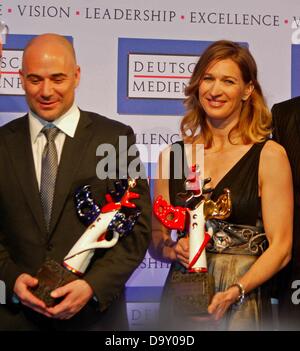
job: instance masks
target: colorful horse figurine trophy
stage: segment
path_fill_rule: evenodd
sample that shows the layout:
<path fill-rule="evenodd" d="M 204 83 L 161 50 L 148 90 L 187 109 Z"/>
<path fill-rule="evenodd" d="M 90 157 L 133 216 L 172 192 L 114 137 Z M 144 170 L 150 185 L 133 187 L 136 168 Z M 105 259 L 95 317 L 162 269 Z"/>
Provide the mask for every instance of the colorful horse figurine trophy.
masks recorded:
<path fill-rule="evenodd" d="M 131 199 L 136 199 L 140 197 L 137 193 L 131 191 L 136 185 L 135 180 L 132 179 L 115 181 L 115 189 L 105 196 L 107 203 L 100 209 L 94 202 L 91 196 L 90 187 L 87 185 L 77 190 L 75 198 L 77 211 L 80 220 L 88 227 L 75 244 L 66 256 L 61 264 L 50 258 L 46 259 L 36 276 L 39 282 L 36 288 L 31 289 L 33 294 L 45 302 L 48 307 L 53 306 L 59 302 L 50 296 L 53 290 L 83 276 L 93 256 L 96 249 L 100 248 L 105 249 L 113 247 L 121 237 L 130 234 L 141 211 L 137 209 L 135 204 L 130 202 Z"/>
<path fill-rule="evenodd" d="M 160 222 L 167 228 L 173 230 L 177 230 L 178 238 L 188 235 L 189 241 L 189 265 L 187 270 L 183 269 L 175 269 L 172 273 L 171 280 L 170 295 L 172 307 L 175 314 L 180 315 L 182 314 L 187 315 L 203 316 L 207 314 L 207 308 L 214 293 L 214 280 L 211 274 L 208 274 L 205 248 L 212 236 L 214 227 L 210 220 L 213 219 L 224 219 L 230 216 L 231 206 L 230 191 L 226 188 L 216 202 L 206 199 L 204 195 L 213 191 L 213 189 L 204 189 L 205 185 L 211 181 L 210 177 L 201 181 L 200 176 L 200 171 L 198 165 L 193 165 L 190 173 L 185 183 L 186 192 L 177 194 L 177 201 L 184 206 L 173 206 L 169 204 L 159 195 L 153 206 L 153 211 Z"/>

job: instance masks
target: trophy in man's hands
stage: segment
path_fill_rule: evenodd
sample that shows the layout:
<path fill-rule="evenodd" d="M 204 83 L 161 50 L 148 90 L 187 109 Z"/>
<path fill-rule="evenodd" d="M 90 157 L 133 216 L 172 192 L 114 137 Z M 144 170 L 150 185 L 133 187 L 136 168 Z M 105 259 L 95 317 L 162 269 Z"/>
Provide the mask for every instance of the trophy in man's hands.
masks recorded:
<path fill-rule="evenodd" d="M 211 219 L 224 219 L 230 216 L 231 208 L 230 191 L 226 189 L 216 202 L 205 198 L 205 194 L 212 192 L 212 189 L 205 189 L 205 185 L 211 181 L 211 178 L 200 180 L 200 171 L 198 165 L 193 165 L 190 173 L 185 183 L 186 192 L 177 194 L 177 199 L 181 206 L 173 206 L 169 204 L 160 196 L 156 199 L 153 208 L 155 215 L 164 226 L 171 230 L 176 229 L 179 234 L 179 237 L 188 236 L 189 240 L 189 265 L 187 270 L 174 270 L 171 277 L 170 295 L 172 307 L 176 314 L 195 315 L 199 316 L 207 314 L 207 309 L 212 297 L 214 293 L 214 280 L 211 274 L 208 274 L 205 248 L 213 234 L 213 227 L 210 222 Z"/>
<path fill-rule="evenodd" d="M 136 184 L 134 179 L 115 181 L 115 190 L 111 191 L 105 196 L 106 200 L 106 204 L 100 209 L 94 202 L 91 196 L 89 186 L 85 186 L 77 191 L 76 196 L 76 202 L 78 215 L 81 221 L 88 226 L 88 227 L 66 256 L 61 264 L 49 258 L 44 263 L 38 272 L 36 276 L 38 280 L 38 286 L 31 289 L 32 293 L 40 299 L 44 301 L 48 307 L 55 306 L 59 301 L 51 297 L 51 292 L 57 288 L 66 284 L 83 276 L 93 256 L 96 249 L 100 248 L 105 249 L 110 248 L 117 244 L 120 237 L 127 235 L 132 231 L 137 219 L 141 212 L 131 200 L 139 198 L 139 194 L 132 191 Z"/>

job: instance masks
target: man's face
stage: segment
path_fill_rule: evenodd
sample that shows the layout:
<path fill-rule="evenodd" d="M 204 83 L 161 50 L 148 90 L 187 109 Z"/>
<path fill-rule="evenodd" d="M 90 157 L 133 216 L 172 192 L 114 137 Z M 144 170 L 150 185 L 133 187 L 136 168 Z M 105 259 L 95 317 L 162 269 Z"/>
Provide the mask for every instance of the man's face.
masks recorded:
<path fill-rule="evenodd" d="M 64 49 L 63 45 L 46 45 L 38 46 L 36 45 L 28 49 L 23 59 L 23 67 L 20 73 L 21 80 L 24 91 L 25 90 L 27 102 L 31 110 L 41 118 L 48 121 L 54 121 L 68 111 L 71 107 L 74 101 L 75 95 L 75 90 L 79 83 L 80 77 L 80 69 L 75 63 L 74 59 L 68 50 Z"/>

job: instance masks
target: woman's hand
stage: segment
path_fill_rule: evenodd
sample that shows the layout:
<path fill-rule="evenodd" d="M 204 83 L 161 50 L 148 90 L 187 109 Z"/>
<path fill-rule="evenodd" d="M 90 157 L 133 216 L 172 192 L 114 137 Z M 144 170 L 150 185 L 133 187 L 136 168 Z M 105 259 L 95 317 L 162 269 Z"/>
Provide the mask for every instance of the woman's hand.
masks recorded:
<path fill-rule="evenodd" d="M 175 246 L 174 245 L 175 259 L 178 261 L 186 268 L 188 268 L 189 262 L 189 239 L 186 237 L 179 239 Z"/>
<path fill-rule="evenodd" d="M 240 293 L 239 288 L 235 286 L 233 286 L 223 292 L 219 292 L 215 294 L 208 308 L 208 313 L 214 315 L 214 319 L 217 320 L 221 319 L 224 315 L 230 306 L 238 300 Z"/>

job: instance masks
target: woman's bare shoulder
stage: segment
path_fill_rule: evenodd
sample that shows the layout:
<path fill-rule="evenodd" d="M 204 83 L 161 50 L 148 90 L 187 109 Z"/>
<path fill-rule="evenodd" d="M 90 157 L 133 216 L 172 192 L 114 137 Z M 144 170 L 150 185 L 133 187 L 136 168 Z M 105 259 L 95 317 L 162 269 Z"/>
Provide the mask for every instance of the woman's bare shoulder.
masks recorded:
<path fill-rule="evenodd" d="M 280 177 L 280 175 L 284 176 L 284 174 L 290 173 L 290 166 L 287 154 L 284 148 L 279 144 L 272 140 L 268 140 L 265 144 L 261 152 L 259 170 L 260 168 L 260 175 L 264 175 L 268 177 L 276 175 L 276 177 Z"/>
<path fill-rule="evenodd" d="M 287 155 L 285 150 L 283 146 L 272 140 L 268 140 L 265 144 L 262 150 L 261 154 L 261 158 L 268 160 L 279 159 L 279 160 L 284 158 L 285 160 L 287 157 Z"/>

